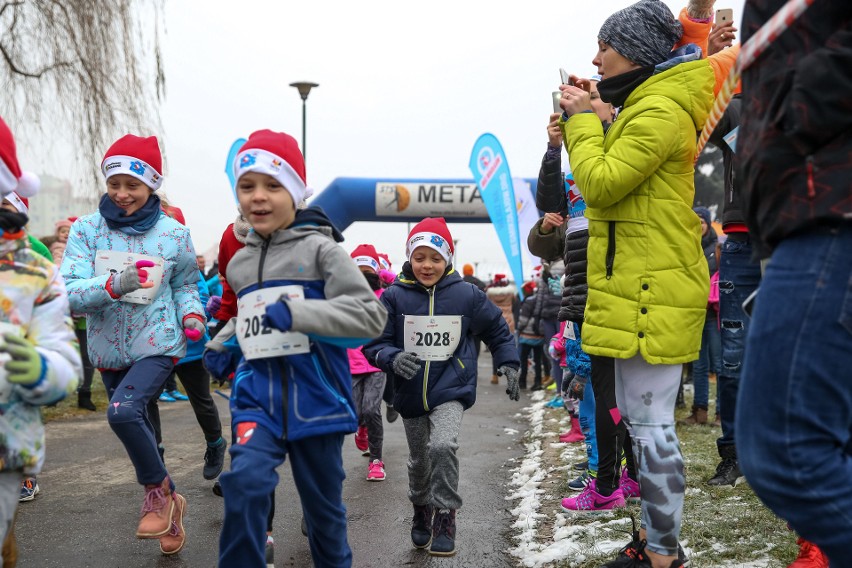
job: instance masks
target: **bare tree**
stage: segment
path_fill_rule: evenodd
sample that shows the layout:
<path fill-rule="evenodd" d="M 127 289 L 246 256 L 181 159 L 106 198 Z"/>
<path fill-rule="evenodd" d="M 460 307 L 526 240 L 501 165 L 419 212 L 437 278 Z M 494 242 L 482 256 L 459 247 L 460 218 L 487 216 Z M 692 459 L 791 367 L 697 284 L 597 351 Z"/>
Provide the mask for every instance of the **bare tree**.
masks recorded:
<path fill-rule="evenodd" d="M 166 93 L 160 46 L 160 32 L 162 25 L 163 0 L 20 0 L 0 2 L 0 66 L 5 67 L 0 103 L 4 109 L 2 113 L 25 125 L 23 136 L 30 137 L 36 132 L 43 140 L 47 132 L 56 133 L 74 145 L 76 163 L 87 164 L 89 173 L 97 175 L 99 158 L 116 135 L 129 131 L 147 133 L 160 130 L 159 106 Z"/>

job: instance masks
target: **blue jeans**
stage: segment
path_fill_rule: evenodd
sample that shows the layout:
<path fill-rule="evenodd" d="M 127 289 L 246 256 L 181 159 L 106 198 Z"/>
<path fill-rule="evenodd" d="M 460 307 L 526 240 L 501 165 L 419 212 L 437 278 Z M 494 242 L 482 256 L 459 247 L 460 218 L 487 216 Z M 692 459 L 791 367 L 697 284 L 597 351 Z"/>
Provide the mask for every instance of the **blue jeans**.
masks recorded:
<path fill-rule="evenodd" d="M 817 544 L 829 557 L 832 566 L 848 566 L 852 532 L 852 382 L 852 234 L 852 222 L 838 228 L 819 228 L 793 235 L 779 244 L 768 266 L 756 302 L 748 340 L 739 399 L 736 439 L 741 470 L 760 499 L 804 538 Z"/>
<path fill-rule="evenodd" d="M 148 417 L 147 408 L 148 402 L 154 397 L 158 396 L 166 379 L 175 367 L 171 357 L 159 356 L 142 359 L 134 363 L 130 368 L 117 371 L 113 370 L 104 370 L 100 373 L 110 401 L 107 410 L 107 418 L 110 426 L 124 446 L 135 469 L 138 483 L 145 485 L 161 483 L 168 474 L 159 454 L 154 428 Z"/>
<path fill-rule="evenodd" d="M 717 373 L 717 381 L 719 371 L 721 367 L 721 336 L 717 321 L 715 310 L 708 310 L 703 331 L 699 358 L 693 362 L 694 406 L 707 409 L 709 401 L 709 372 Z M 718 381 L 717 384 L 717 413 L 719 408 L 718 399 Z"/>
<path fill-rule="evenodd" d="M 596 477 L 598 468 L 598 450 L 596 432 L 596 409 L 594 391 L 589 379 L 585 388 L 583 400 L 579 404 L 579 419 L 581 430 L 584 435 L 588 461 L 588 471 Z"/>
<path fill-rule="evenodd" d="M 548 346 L 552 337 L 558 332 L 559 324 L 555 318 L 552 320 L 543 318 L 542 322 L 545 339 L 543 350 L 545 361 L 544 373 L 551 376 L 556 384 L 556 393 L 561 392 L 562 369 L 559 364 L 559 360 L 549 356 L 549 351 Z"/>
<path fill-rule="evenodd" d="M 742 303 L 759 286 L 761 277 L 760 264 L 752 259 L 752 247 L 750 241 L 737 241 L 732 234 L 722 245 L 719 272 L 719 287 L 722 363 L 720 372 L 717 376 L 717 386 L 718 390 L 717 407 L 721 422 L 722 435 L 717 441 L 717 445 L 720 449 L 724 446 L 731 446 L 735 444 L 735 417 L 746 339 L 751 322 L 742 309 Z"/>
<path fill-rule="evenodd" d="M 242 422 L 233 425 L 235 433 L 231 450 L 231 471 L 222 474 L 220 478 L 224 499 L 224 520 L 220 536 L 219 568 L 240 568 L 248 566 L 265 566 L 265 547 L 268 515 L 272 505 L 271 499 L 279 479 L 276 469 L 289 455 L 294 481 L 300 497 L 302 511 L 307 525 L 313 565 L 318 568 L 346 568 L 352 564 L 352 555 L 347 539 L 346 509 L 342 500 L 342 489 L 345 472 L 342 465 L 342 452 L 343 434 L 333 434 L 311 437 L 292 442 L 276 437 L 264 427 L 251 422 Z"/>

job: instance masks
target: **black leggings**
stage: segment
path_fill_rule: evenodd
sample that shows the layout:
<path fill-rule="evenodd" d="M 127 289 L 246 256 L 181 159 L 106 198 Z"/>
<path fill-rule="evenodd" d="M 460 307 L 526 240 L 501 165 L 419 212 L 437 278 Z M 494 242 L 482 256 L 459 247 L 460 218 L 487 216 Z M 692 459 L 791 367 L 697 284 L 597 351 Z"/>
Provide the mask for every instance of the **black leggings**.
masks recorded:
<path fill-rule="evenodd" d="M 222 429 L 218 409 L 215 404 L 210 393 L 210 378 L 200 359 L 176 365 L 175 371 L 183 386 L 207 442 L 212 443 L 222 438 Z M 147 407 L 149 418 L 154 428 L 157 444 L 162 442 L 160 419 L 157 398 L 153 397 L 149 402 Z"/>
<path fill-rule="evenodd" d="M 617 410 L 615 390 L 615 381 L 614 358 L 590 355 L 591 365 L 591 381 L 595 399 L 596 438 L 598 447 L 598 468 L 596 485 L 598 492 L 605 496 L 611 495 L 614 490 L 619 487 L 622 451 L 626 460 L 628 473 L 632 479 L 637 480 L 631 441 L 623 420 L 615 424 L 611 410 Z"/>
<path fill-rule="evenodd" d="M 527 384 L 528 364 L 529 355 L 532 353 L 534 362 L 534 386 L 540 386 L 542 378 L 543 345 L 539 344 L 533 345 L 521 342 L 519 346 L 520 364 L 521 362 L 520 371 L 519 384 L 521 388 L 526 388 Z"/>
<path fill-rule="evenodd" d="M 75 334 L 78 340 L 83 369 L 83 380 L 78 389 L 80 393 L 90 393 L 93 379 L 94 369 L 89 357 L 87 347 L 87 329 L 77 329 L 75 326 Z"/>

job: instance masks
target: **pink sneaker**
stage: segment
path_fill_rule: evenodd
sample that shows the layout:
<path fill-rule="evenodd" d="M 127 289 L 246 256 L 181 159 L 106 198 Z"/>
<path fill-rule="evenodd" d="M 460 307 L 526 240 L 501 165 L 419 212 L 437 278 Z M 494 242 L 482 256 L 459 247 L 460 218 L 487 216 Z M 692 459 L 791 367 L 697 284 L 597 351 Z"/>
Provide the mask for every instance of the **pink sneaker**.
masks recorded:
<path fill-rule="evenodd" d="M 369 464 L 368 468 L 367 481 L 381 481 L 385 480 L 386 476 L 383 462 L 377 459 L 375 459 Z"/>
<path fill-rule="evenodd" d="M 357 448 L 363 452 L 368 451 L 369 446 L 368 439 L 368 435 L 366 426 L 359 426 L 357 431 L 355 435 L 355 443 Z"/>
<path fill-rule="evenodd" d="M 623 469 L 619 484 L 621 490 L 627 503 L 637 503 L 641 501 L 640 487 L 638 482 L 630 478 L 626 468 Z"/>
<path fill-rule="evenodd" d="M 596 480 L 592 479 L 583 491 L 575 497 L 571 497 L 563 499 L 561 504 L 564 511 L 576 514 L 599 514 L 611 512 L 617 508 L 622 508 L 626 506 L 623 494 L 621 489 L 616 489 L 610 496 L 605 497 L 596 492 Z"/>
<path fill-rule="evenodd" d="M 571 417 L 571 430 L 560 434 L 559 439 L 560 443 L 574 443 L 583 442 L 585 439 L 580 427 L 579 418 Z"/>

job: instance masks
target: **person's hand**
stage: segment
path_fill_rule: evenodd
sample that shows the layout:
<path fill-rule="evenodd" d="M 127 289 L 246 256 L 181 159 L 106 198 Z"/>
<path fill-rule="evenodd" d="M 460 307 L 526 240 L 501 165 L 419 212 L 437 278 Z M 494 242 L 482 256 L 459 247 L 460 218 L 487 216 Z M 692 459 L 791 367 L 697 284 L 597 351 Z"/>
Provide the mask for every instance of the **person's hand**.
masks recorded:
<path fill-rule="evenodd" d="M 409 352 L 400 352 L 393 360 L 391 365 L 394 373 L 399 376 L 407 380 L 411 379 L 419 372 L 421 361 L 415 353 Z"/>
<path fill-rule="evenodd" d="M 266 307 L 265 314 L 262 319 L 262 325 L 266 327 L 275 329 L 285 333 L 290 330 L 292 326 L 292 316 L 288 306 L 282 299 Z"/>
<path fill-rule="evenodd" d="M 736 29 L 731 21 L 723 26 L 718 26 L 714 23 L 711 29 L 708 42 L 708 55 L 712 55 L 721 51 L 727 47 L 731 47 L 736 38 Z"/>
<path fill-rule="evenodd" d="M 509 396 L 510 400 L 519 401 L 519 370 L 503 365 L 497 369 L 497 376 L 505 376 L 507 380 L 507 385 L 506 394 Z"/>
<path fill-rule="evenodd" d="M 112 277 L 112 291 L 117 296 L 122 296 L 140 289 L 148 289 L 154 287 L 154 282 L 148 280 L 148 274 L 146 269 L 155 266 L 155 262 L 148 260 L 140 260 L 131 265 Z"/>
<path fill-rule="evenodd" d="M 590 93 L 591 85 L 589 79 L 584 79 L 571 75 L 570 77 L 574 84 L 573 86 L 563 84 L 558 87 L 562 93 L 562 97 L 560 101 L 560 106 L 568 117 L 587 111 L 593 111 L 590 101 Z"/>
<path fill-rule="evenodd" d="M 225 380 L 230 374 L 234 372 L 236 366 L 234 356 L 230 353 L 226 351 L 218 351 L 211 348 L 207 348 L 203 353 L 202 358 L 203 365 L 210 375 L 221 382 Z M 212 341 L 207 343 L 208 347 L 212 342 Z"/>
<path fill-rule="evenodd" d="M 34 346 L 25 339 L 12 333 L 6 333 L 2 336 L 4 341 L 0 346 L 0 352 L 6 353 L 12 357 L 5 364 L 8 382 L 26 386 L 36 384 L 42 376 L 44 361 Z"/>
<path fill-rule="evenodd" d="M 570 383 L 569 382 L 568 392 L 569 398 L 581 401 L 584 399 L 584 392 L 588 379 L 584 377 L 575 374 Z"/>
<path fill-rule="evenodd" d="M 563 143 L 563 137 L 561 128 L 559 124 L 559 117 L 562 116 L 558 113 L 554 113 L 550 115 L 550 121 L 547 127 L 548 142 L 551 147 L 561 147 Z"/>
<path fill-rule="evenodd" d="M 564 223 L 565 219 L 563 216 L 558 213 L 554 213 L 545 213 L 544 217 L 540 226 L 540 232 L 543 234 L 547 234 L 551 232 L 554 228 L 558 228 Z"/>
<path fill-rule="evenodd" d="M 208 314 L 214 316 L 218 312 L 221 307 L 222 301 L 222 297 L 220 296 L 214 295 L 210 297 L 205 308 Z"/>
<path fill-rule="evenodd" d="M 183 322 L 184 332 L 185 335 L 190 341 L 195 342 L 199 341 L 203 336 L 206 330 L 203 318 L 196 314 L 190 314 L 185 317 Z"/>

